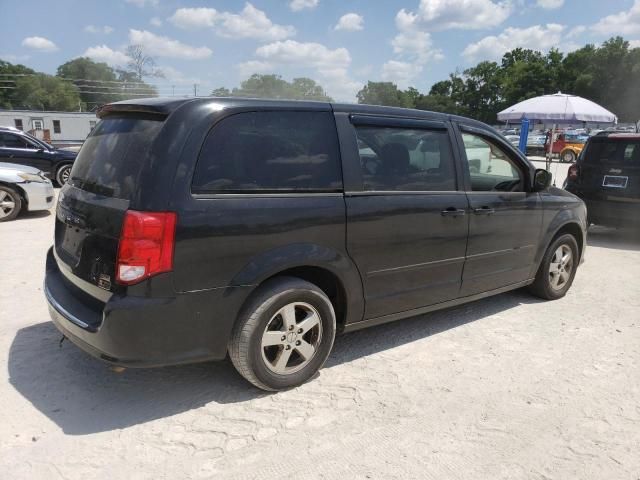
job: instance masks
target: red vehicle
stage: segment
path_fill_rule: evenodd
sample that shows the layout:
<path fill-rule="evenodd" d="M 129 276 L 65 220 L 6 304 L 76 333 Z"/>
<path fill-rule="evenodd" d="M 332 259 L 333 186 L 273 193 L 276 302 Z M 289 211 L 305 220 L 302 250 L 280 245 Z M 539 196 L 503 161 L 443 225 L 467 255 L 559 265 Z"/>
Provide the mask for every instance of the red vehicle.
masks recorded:
<path fill-rule="evenodd" d="M 569 163 L 573 163 L 583 149 L 586 142 L 586 138 L 580 135 L 568 134 L 556 131 L 553 146 L 552 154 L 557 154 L 559 157 L 561 162 Z M 548 132 L 545 142 L 545 153 L 549 153 L 550 149 L 550 142 L 551 132 Z"/>

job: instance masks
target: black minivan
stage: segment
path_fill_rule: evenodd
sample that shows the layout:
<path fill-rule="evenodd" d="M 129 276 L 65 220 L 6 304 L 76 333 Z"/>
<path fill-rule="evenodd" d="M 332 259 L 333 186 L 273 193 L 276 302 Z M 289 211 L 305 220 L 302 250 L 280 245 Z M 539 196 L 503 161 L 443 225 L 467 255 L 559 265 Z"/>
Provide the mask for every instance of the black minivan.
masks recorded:
<path fill-rule="evenodd" d="M 594 224 L 613 227 L 640 227 L 640 133 L 602 132 L 589 139 L 576 163 L 569 167 L 565 188 L 585 201 L 588 211 L 588 222 Z"/>
<path fill-rule="evenodd" d="M 112 364 L 131 367 L 158 366 L 230 358 L 240 373 L 260 389 L 279 390 L 303 383 L 322 367 L 338 334 L 463 303 L 525 286 L 544 299 L 562 298 L 571 285 L 586 245 L 586 210 L 583 201 L 563 190 L 550 187 L 549 173 L 536 169 L 495 130 L 477 121 L 444 114 L 377 106 L 245 99 L 201 98 L 135 100 L 107 105 L 98 113 L 101 120 L 83 145 L 68 182 L 60 192 L 56 213 L 55 244 L 47 255 L 45 291 L 53 321 L 63 334 L 86 351 Z"/>

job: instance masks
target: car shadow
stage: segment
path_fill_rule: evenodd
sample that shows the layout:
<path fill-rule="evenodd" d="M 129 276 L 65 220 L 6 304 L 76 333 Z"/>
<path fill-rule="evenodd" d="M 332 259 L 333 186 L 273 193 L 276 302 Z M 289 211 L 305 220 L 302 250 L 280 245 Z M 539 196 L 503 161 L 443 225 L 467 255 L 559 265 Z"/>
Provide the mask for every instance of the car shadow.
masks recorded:
<path fill-rule="evenodd" d="M 102 362 L 89 356 L 67 341 L 60 344 L 61 335 L 50 321 L 19 329 L 11 345 L 8 358 L 9 380 L 14 388 L 67 434 L 82 435 L 125 428 L 201 407 L 211 402 L 223 404 L 246 402 L 270 394 L 254 388 L 237 374 L 229 360 L 181 366 L 150 369 L 128 369 L 119 374 Z M 454 308 L 338 336 L 323 375 L 331 375 L 331 368 L 350 361 L 434 335 L 515 307 L 521 304 L 540 301 L 521 291 L 515 291 Z"/>
<path fill-rule="evenodd" d="M 25 211 L 20 213 L 13 221 L 27 220 L 37 218 L 43 218 L 48 217 L 52 214 L 50 210 L 40 210 L 36 211 Z"/>
<path fill-rule="evenodd" d="M 622 250 L 640 251 L 640 229 L 618 229 L 599 226 L 593 226 L 588 229 L 587 242 L 588 246 Z"/>

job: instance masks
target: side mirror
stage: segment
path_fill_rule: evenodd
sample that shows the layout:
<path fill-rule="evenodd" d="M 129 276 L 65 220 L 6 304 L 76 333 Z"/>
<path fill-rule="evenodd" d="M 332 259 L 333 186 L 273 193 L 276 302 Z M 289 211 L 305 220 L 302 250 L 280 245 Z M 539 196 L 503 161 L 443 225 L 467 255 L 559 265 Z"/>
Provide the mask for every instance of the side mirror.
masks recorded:
<path fill-rule="evenodd" d="M 536 169 L 534 174 L 533 185 L 533 191 L 537 192 L 545 190 L 550 186 L 552 181 L 552 177 L 551 173 L 544 169 Z"/>

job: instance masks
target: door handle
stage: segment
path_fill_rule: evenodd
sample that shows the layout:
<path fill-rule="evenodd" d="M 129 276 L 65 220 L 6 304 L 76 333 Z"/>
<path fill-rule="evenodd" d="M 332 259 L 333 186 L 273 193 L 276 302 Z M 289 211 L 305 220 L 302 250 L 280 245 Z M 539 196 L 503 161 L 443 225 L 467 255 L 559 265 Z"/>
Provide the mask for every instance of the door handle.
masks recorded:
<path fill-rule="evenodd" d="M 474 213 L 478 215 L 490 215 L 496 212 L 495 211 L 494 209 L 487 206 L 483 206 L 483 207 L 474 209 Z"/>
<path fill-rule="evenodd" d="M 459 216 L 464 216 L 466 212 L 465 211 L 464 209 L 457 209 L 454 207 L 448 207 L 448 208 L 442 211 L 441 210 L 441 215 L 444 216 L 450 216 L 454 217 Z"/>

